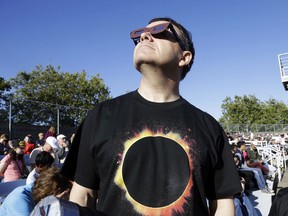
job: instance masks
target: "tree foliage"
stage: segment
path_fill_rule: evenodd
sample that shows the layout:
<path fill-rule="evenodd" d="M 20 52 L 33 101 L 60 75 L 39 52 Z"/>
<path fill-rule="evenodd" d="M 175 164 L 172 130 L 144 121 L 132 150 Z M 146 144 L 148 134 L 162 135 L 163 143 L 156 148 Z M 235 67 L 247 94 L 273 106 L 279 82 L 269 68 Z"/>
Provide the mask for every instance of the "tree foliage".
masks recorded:
<path fill-rule="evenodd" d="M 9 91 L 11 89 L 11 85 L 10 85 L 9 81 L 7 81 L 2 77 L 0 77 L 0 98 L 3 100 L 7 99 L 5 97 L 5 96 L 4 92 L 7 91 Z"/>
<path fill-rule="evenodd" d="M 8 94 L 4 92 L 10 91 L 9 90 L 11 89 L 11 85 L 10 85 L 9 81 L 5 80 L 4 78 L 0 77 L 0 118 L 2 121 L 3 122 L 7 122 L 8 120 L 8 112 L 7 105 L 9 100 L 8 98 Z"/>
<path fill-rule="evenodd" d="M 262 102 L 254 96 L 250 95 L 244 95 L 243 97 L 239 96 L 235 96 L 233 100 L 229 97 L 225 98 L 221 106 L 222 112 L 222 117 L 218 120 L 222 125 L 231 124 L 245 124 L 249 125 L 258 124 L 288 124 L 288 109 L 287 105 L 283 102 L 272 98 L 267 101 Z"/>
<path fill-rule="evenodd" d="M 23 123 L 49 125 L 56 124 L 57 120 L 57 110 L 59 110 L 60 126 L 77 126 L 82 119 L 87 110 L 90 109 L 98 103 L 110 98 L 109 94 L 110 94 L 108 87 L 106 87 L 103 81 L 98 74 L 91 77 L 88 81 L 86 72 L 84 71 L 77 73 L 60 72 L 60 67 L 55 69 L 53 66 L 49 65 L 44 68 L 40 64 L 31 72 L 20 71 L 16 77 L 10 80 L 14 92 L 13 99 L 13 119 L 14 121 Z"/>

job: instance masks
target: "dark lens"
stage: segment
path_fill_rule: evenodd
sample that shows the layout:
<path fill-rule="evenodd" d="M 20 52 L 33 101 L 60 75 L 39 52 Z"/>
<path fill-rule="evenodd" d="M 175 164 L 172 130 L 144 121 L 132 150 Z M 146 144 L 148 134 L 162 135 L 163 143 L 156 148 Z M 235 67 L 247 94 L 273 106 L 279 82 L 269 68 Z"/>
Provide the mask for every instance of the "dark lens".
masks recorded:
<path fill-rule="evenodd" d="M 133 38 L 133 41 L 136 46 L 140 41 L 140 37 L 136 38 Z"/>

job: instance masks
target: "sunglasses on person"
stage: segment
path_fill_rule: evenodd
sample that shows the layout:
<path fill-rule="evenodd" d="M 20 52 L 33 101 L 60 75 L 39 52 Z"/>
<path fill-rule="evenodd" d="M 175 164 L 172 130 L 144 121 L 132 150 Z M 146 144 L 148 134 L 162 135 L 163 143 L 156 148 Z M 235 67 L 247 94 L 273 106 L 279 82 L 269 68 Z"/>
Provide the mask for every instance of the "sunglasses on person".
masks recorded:
<path fill-rule="evenodd" d="M 184 51 L 186 50 L 184 45 L 176 31 L 171 23 L 163 23 L 150 27 L 146 27 L 134 30 L 135 31 L 130 32 L 130 36 L 136 46 L 140 42 L 140 38 L 141 34 L 145 32 L 149 32 L 152 35 L 157 37 L 157 35 L 165 36 L 165 31 L 169 29 L 172 33 L 174 37 L 180 46 L 183 52 Z"/>

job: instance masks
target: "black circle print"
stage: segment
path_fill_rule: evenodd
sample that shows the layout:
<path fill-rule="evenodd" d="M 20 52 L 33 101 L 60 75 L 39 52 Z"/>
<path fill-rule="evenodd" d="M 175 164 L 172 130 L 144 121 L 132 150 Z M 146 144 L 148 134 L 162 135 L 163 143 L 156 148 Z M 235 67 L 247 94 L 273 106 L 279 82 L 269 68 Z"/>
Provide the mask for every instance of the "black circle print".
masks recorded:
<path fill-rule="evenodd" d="M 161 207 L 166 206 L 177 200 L 183 193 L 188 183 L 190 174 L 189 163 L 188 157 L 185 151 L 178 143 L 173 140 L 159 136 L 157 137 L 146 137 L 139 140 L 131 146 L 125 156 L 122 172 L 124 182 L 128 192 L 132 198 L 143 205 L 151 207 Z"/>

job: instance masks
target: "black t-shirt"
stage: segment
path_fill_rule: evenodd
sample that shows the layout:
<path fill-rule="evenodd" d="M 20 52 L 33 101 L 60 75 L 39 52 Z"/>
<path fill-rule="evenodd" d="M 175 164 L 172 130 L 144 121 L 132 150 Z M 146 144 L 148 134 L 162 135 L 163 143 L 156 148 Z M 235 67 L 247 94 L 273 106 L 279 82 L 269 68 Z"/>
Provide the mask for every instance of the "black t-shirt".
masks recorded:
<path fill-rule="evenodd" d="M 102 211 L 109 215 L 208 215 L 206 203 L 206 198 L 210 200 L 229 197 L 241 191 L 239 179 L 232 156 L 226 134 L 216 120 L 206 113 L 198 109 L 182 98 L 174 102 L 162 103 L 156 103 L 150 102 L 141 97 L 139 93 L 135 91 L 97 105 L 87 116 L 77 132 L 69 153 L 62 170 L 63 174 L 75 180 L 78 184 L 88 188 L 98 190 L 97 210 Z"/>

